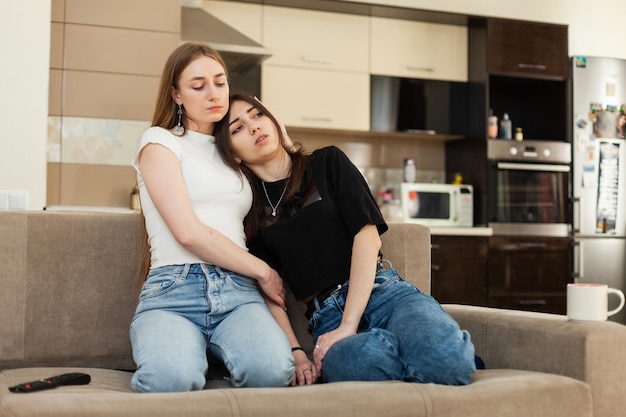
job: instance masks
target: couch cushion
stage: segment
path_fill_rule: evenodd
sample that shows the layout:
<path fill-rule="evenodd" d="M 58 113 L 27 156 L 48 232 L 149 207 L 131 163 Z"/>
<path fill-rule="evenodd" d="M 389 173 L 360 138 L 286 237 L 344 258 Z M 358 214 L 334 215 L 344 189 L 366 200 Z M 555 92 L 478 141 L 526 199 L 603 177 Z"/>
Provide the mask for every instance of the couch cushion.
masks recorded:
<path fill-rule="evenodd" d="M 82 368 L 33 368 L 4 371 L 0 373 L 0 416 L 32 416 L 94 417 L 103 416 L 145 416 L 262 417 L 314 417 L 334 415 L 345 417 L 407 417 L 511 417 L 516 416 L 591 417 L 591 394 L 588 386 L 582 382 L 561 376 L 514 370 L 489 370 L 477 372 L 472 383 L 466 386 L 453 387 L 431 384 L 417 384 L 394 381 L 384 382 L 350 382 L 286 388 L 220 388 L 188 393 L 160 394 L 137 394 L 130 391 L 130 372 Z M 8 386 L 66 372 L 85 372 L 92 376 L 90 385 L 62 387 L 29 394 L 16 394 L 8 392 Z"/>
<path fill-rule="evenodd" d="M 115 368 L 134 368 L 131 352 L 128 331 L 137 301 L 142 277 L 139 273 L 143 252 L 141 242 L 145 241 L 143 217 L 137 214 L 123 214 L 64 212 L 4 212 L 0 214 L 0 314 L 3 320 L 0 330 L 0 369 L 30 366 L 85 366 Z"/>

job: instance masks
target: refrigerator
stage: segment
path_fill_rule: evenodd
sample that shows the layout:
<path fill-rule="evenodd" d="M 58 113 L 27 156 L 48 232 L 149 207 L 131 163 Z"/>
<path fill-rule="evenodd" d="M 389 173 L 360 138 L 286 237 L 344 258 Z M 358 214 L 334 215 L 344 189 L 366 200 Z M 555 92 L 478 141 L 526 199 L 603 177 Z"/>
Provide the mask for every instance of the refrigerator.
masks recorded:
<path fill-rule="evenodd" d="M 572 165 L 572 216 L 574 244 L 574 281 L 584 283 L 602 283 L 626 292 L 626 139 L 626 60 L 609 58 L 576 56 L 571 58 L 572 72 Z M 608 319 L 626 324 L 626 308 Z M 617 296 L 609 296 L 609 310 L 618 306 Z"/>

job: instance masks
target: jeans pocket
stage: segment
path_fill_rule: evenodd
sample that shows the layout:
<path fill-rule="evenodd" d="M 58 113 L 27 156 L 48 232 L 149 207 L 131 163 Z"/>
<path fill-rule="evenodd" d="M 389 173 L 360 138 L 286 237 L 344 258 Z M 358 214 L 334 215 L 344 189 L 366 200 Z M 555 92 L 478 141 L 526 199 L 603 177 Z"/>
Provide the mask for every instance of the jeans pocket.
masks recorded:
<path fill-rule="evenodd" d="M 244 291 L 253 291 L 258 292 L 256 280 L 240 275 L 231 272 L 227 273 L 227 277 L 232 283 L 234 288 Z"/>
<path fill-rule="evenodd" d="M 181 270 L 177 272 L 170 269 L 167 271 L 159 272 L 158 269 L 150 272 L 147 279 L 142 288 L 140 298 L 145 299 L 157 297 L 167 293 L 176 288 L 186 277 L 189 271 L 189 267 L 181 268 Z"/>

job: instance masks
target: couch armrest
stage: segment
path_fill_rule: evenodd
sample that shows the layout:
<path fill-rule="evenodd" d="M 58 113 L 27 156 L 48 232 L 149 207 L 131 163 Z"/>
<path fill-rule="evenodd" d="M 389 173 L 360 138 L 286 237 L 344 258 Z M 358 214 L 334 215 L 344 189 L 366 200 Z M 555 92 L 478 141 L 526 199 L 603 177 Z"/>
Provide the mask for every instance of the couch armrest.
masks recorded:
<path fill-rule="evenodd" d="M 393 266 L 405 280 L 412 283 L 423 292 L 430 294 L 431 284 L 431 240 L 430 229 L 424 225 L 413 223 L 388 223 L 389 229 L 386 233 L 381 236 L 383 257 L 391 262 Z"/>
<path fill-rule="evenodd" d="M 626 409 L 626 399 L 623 395 L 626 378 L 626 326 L 613 322 L 571 322 L 564 316 L 558 315 L 459 305 L 444 305 L 445 309 L 454 317 L 462 328 L 469 331 L 476 348 L 476 352 L 485 362 L 487 368 L 497 368 L 520 369 L 564 375 L 583 381 L 590 385 L 593 397 L 594 417 L 609 417 Z"/>

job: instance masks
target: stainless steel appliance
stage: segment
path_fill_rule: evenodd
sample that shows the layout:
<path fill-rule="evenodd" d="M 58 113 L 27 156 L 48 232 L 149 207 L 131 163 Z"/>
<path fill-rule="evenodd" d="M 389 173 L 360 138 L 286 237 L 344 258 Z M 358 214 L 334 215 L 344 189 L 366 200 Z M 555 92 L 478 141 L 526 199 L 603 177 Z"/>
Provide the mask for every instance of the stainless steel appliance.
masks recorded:
<path fill-rule="evenodd" d="M 572 187 L 573 193 L 573 230 L 575 242 L 574 253 L 574 274 L 576 282 L 605 283 L 612 287 L 626 291 L 626 152 L 624 107 L 626 103 L 626 60 L 596 57 L 572 57 L 573 165 Z M 626 310 L 608 319 L 626 324 Z"/>
<path fill-rule="evenodd" d="M 567 237 L 570 232 L 569 199 L 570 168 L 571 154 L 569 142 L 488 140 L 489 173 L 488 178 L 488 224 L 493 230 L 494 235 L 503 236 L 538 236 Z"/>
<path fill-rule="evenodd" d="M 569 143 L 552 141 L 530 141 L 488 140 L 488 224 L 493 230 L 493 235 L 489 240 L 489 306 L 565 314 L 566 310 L 566 284 L 572 280 L 572 249 L 570 205 L 570 191 L 571 147 Z"/>

